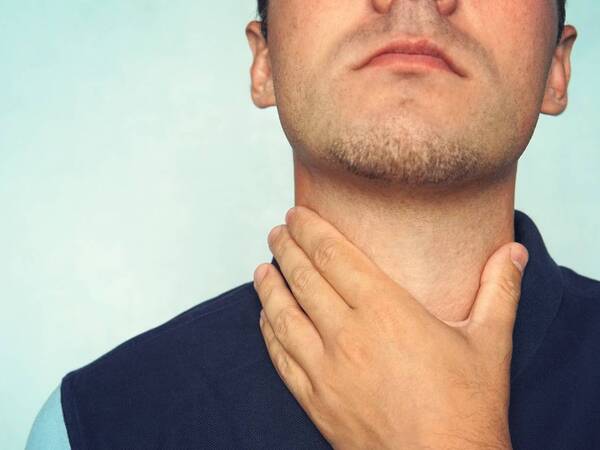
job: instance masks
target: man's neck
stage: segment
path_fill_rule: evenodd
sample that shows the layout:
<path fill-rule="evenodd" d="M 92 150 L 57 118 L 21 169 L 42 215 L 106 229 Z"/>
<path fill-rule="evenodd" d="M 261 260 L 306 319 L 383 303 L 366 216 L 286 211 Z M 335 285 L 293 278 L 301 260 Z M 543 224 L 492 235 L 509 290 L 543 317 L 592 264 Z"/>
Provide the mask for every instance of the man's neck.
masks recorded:
<path fill-rule="evenodd" d="M 404 288 L 440 320 L 459 321 L 467 318 L 478 291 L 481 273 L 488 259 L 501 245 L 514 240 L 514 198 L 516 165 L 503 178 L 493 183 L 471 186 L 452 193 L 432 190 L 426 193 L 411 189 L 376 187 L 369 180 L 359 181 L 335 174 L 319 172 L 294 159 L 295 188 L 295 204 L 311 208 L 332 224 L 371 259 L 392 279 Z"/>

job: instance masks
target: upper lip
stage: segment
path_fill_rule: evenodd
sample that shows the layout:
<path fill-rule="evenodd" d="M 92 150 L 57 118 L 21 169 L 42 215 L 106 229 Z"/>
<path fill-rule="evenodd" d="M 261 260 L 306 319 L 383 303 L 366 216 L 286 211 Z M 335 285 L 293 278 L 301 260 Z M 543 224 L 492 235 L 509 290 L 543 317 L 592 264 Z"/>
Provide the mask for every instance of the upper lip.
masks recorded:
<path fill-rule="evenodd" d="M 458 66 L 453 61 L 440 46 L 429 40 L 424 38 L 414 40 L 400 39 L 393 40 L 371 53 L 356 66 L 357 70 L 369 64 L 371 60 L 380 55 L 387 53 L 400 53 L 409 54 L 428 55 L 440 58 L 458 75 L 462 77 L 466 77 L 464 70 Z"/>

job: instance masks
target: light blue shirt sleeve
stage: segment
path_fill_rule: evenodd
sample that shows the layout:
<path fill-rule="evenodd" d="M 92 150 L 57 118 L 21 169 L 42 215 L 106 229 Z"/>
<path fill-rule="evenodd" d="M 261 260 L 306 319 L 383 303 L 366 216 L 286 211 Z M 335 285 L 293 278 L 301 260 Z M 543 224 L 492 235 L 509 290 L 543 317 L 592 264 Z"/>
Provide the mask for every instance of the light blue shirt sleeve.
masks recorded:
<path fill-rule="evenodd" d="M 70 446 L 62 410 L 59 384 L 50 395 L 38 413 L 31 428 L 26 445 L 25 450 L 70 450 Z"/>

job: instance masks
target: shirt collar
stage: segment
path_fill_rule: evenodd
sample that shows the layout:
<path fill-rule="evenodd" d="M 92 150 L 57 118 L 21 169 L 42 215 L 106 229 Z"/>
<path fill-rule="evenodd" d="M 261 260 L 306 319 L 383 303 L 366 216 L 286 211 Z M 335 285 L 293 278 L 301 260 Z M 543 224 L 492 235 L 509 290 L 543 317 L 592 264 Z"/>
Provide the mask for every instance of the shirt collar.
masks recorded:
<path fill-rule="evenodd" d="M 563 282 L 560 269 L 548 252 L 542 237 L 536 225 L 528 215 L 519 210 L 514 210 L 514 219 L 515 241 L 524 245 L 529 253 L 529 260 L 523 276 L 521 288 L 521 296 L 517 310 L 517 314 L 513 332 L 513 350 L 511 362 L 511 384 L 520 375 L 539 347 L 550 324 L 556 315 L 562 299 L 563 289 Z M 280 267 L 273 256 L 271 263 L 280 271 Z"/>
<path fill-rule="evenodd" d="M 563 281 L 561 272 L 559 267 L 549 254 L 539 230 L 531 218 L 520 210 L 515 210 L 515 241 L 521 243 L 529 250 L 529 260 L 522 280 L 521 293 L 513 334 L 513 350 L 511 368 L 511 383 L 515 380 L 522 372 L 539 347 L 550 325 L 557 313 L 563 296 Z"/>

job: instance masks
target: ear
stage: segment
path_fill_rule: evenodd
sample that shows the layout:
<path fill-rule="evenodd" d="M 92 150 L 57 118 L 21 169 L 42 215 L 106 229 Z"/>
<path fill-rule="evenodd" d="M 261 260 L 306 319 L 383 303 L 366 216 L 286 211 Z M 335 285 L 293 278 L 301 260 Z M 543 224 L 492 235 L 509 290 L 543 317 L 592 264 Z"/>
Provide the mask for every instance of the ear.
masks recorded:
<path fill-rule="evenodd" d="M 544 97 L 541 109 L 542 113 L 550 115 L 559 115 L 566 109 L 568 101 L 568 86 L 571 74 L 571 68 L 570 57 L 572 48 L 577 36 L 577 31 L 572 25 L 565 25 L 561 38 L 555 49 L 546 85 Z"/>
<path fill-rule="evenodd" d="M 270 58 L 267 42 L 261 32 L 261 22 L 257 21 L 251 21 L 247 26 L 245 32 L 251 49 L 253 54 L 253 62 L 250 70 L 251 80 L 251 94 L 253 103 L 260 108 L 267 108 L 267 107 L 276 105 L 273 85 Z"/>

